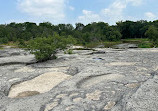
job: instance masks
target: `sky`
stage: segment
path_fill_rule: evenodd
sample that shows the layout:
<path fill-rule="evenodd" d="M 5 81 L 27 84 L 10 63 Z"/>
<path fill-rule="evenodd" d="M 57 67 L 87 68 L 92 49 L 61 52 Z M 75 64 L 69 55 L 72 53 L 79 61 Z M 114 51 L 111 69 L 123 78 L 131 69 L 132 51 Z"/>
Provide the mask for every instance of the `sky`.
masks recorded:
<path fill-rule="evenodd" d="M 81 23 L 86 24 L 93 22 L 98 22 L 102 21 L 108 23 L 112 25 L 119 21 L 131 20 L 135 21 L 140 20 L 146 20 L 150 21 L 157 20 L 158 18 L 158 0 L 0 0 L 0 24 L 4 24 L 14 22 L 18 23 L 25 22 L 33 22 L 37 23 L 46 22 L 50 22 L 53 24 L 65 23 L 69 23 L 73 24 L 81 22 Z"/>

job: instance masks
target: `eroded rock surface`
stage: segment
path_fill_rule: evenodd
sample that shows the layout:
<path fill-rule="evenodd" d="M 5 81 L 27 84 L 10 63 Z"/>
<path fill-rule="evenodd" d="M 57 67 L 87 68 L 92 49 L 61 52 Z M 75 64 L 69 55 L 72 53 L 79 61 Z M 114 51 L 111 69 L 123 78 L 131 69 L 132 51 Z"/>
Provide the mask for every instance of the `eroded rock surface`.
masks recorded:
<path fill-rule="evenodd" d="M 66 79 L 70 78 L 72 76 L 68 75 L 64 74 L 65 73 L 53 72 L 48 72 L 50 73 L 45 73 L 31 80 L 26 81 L 18 84 L 17 85 L 13 85 L 10 90 L 9 93 L 8 97 L 13 98 L 20 97 L 20 95 L 24 95 L 21 97 L 26 97 L 30 95 L 33 96 L 31 95 L 39 94 L 37 93 L 31 94 L 34 92 L 44 93 L 47 92 L 60 83 Z"/>
<path fill-rule="evenodd" d="M 50 60 L 46 62 L 40 63 L 35 63 L 35 59 L 34 56 L 23 50 L 14 48 L 7 48 L 0 52 L 0 111 L 157 111 L 158 107 L 158 49 L 105 49 L 97 48 L 94 50 L 74 50 L 75 54 L 69 55 L 62 52 L 58 53 L 58 59 L 54 60 Z"/>

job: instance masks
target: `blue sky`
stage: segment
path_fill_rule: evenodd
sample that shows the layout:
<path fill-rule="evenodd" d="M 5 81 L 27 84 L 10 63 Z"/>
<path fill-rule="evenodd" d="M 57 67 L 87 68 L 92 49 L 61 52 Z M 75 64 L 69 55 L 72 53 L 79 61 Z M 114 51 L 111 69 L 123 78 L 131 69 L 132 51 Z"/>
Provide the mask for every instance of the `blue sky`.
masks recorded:
<path fill-rule="evenodd" d="M 40 22 L 46 22 L 48 21 L 54 24 L 63 23 L 69 23 L 74 24 L 77 22 L 81 22 L 85 24 L 87 24 L 93 22 L 97 22 L 101 21 L 106 22 L 110 24 L 115 24 L 115 22 L 123 20 L 132 20 L 136 21 L 137 20 L 141 20 L 141 19 L 150 21 L 158 19 L 158 10 L 157 3 L 158 5 L 158 0 L 0 0 L 0 24 L 3 24 L 13 22 L 26 22 L 26 21 L 39 23 Z"/>

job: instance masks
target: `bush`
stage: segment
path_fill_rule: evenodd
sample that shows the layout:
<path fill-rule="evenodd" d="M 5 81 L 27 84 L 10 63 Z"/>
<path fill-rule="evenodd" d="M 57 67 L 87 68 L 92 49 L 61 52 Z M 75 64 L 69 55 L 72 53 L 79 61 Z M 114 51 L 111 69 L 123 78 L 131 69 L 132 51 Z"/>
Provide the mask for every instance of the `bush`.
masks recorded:
<path fill-rule="evenodd" d="M 25 48 L 26 46 L 25 41 L 23 39 L 19 39 L 18 47 L 19 46 L 21 48 Z"/>
<path fill-rule="evenodd" d="M 158 45 L 158 28 L 154 26 L 150 26 L 149 28 L 145 33 L 145 34 L 154 44 L 156 48 Z"/>
<path fill-rule="evenodd" d="M 8 43 L 8 38 L 6 37 L 2 38 L 0 38 L 0 42 L 1 44 L 5 44 Z"/>
<path fill-rule="evenodd" d="M 35 55 L 35 59 L 36 57 L 37 61 L 41 62 L 44 61 L 54 58 L 56 58 L 55 54 L 56 54 L 58 50 L 62 50 L 66 48 L 68 44 L 72 44 L 74 41 L 75 40 L 71 37 L 70 36 L 67 38 L 62 37 L 56 34 L 54 36 L 44 37 L 35 38 L 34 40 L 30 40 L 27 45 L 27 49 L 31 51 L 31 53 Z"/>
<path fill-rule="evenodd" d="M 152 48 L 153 46 L 153 44 L 151 43 L 144 43 L 146 42 L 138 44 L 138 47 L 141 48 Z"/>
<path fill-rule="evenodd" d="M 64 51 L 64 54 L 73 54 L 73 50 L 71 49 Z"/>

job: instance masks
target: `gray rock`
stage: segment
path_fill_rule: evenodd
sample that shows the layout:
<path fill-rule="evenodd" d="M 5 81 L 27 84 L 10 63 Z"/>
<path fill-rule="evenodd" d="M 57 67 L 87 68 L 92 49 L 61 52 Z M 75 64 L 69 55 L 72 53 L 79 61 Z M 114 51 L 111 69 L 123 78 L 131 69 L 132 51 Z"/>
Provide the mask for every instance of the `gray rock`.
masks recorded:
<path fill-rule="evenodd" d="M 114 45 L 113 48 L 120 49 L 125 49 L 134 48 L 138 48 L 138 45 L 136 44 L 124 43 L 125 44 Z"/>
<path fill-rule="evenodd" d="M 94 49 L 98 52 L 107 52 L 105 53 L 88 54 L 95 52 L 92 50 L 86 51 L 78 50 L 80 51 L 75 50 L 76 54 L 70 55 L 66 55 L 61 52 L 57 53 L 58 57 L 56 60 L 52 60 L 41 63 L 36 63 L 31 65 L 21 64 L 8 64 L 17 62 L 20 63 L 29 63 L 34 60 L 34 56 L 29 54 L 25 55 L 23 54 L 28 53 L 19 49 L 11 49 L 7 48 L 9 49 L 4 49 L 4 53 L 8 56 L 6 57 L 0 57 L 0 64 L 6 64 L 5 66 L 1 65 L 0 68 L 1 73 L 0 74 L 0 111 L 69 111 L 111 111 L 157 111 L 158 107 L 158 66 L 158 49 L 128 49 L 124 50 L 108 49 Z M 22 82 L 31 80 L 36 77 L 39 77 L 39 75 L 52 71 L 61 72 L 74 76 L 65 80 L 47 92 L 32 96 L 21 98 L 8 98 L 7 96 L 11 87 Z M 20 52 L 20 55 L 11 56 L 11 52 L 16 52 L 14 51 Z"/>
<path fill-rule="evenodd" d="M 79 69 L 76 67 L 72 67 L 74 66 L 70 67 L 69 68 L 67 71 L 67 73 L 73 76 L 77 74 L 78 72 L 79 74 Z"/>

